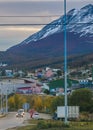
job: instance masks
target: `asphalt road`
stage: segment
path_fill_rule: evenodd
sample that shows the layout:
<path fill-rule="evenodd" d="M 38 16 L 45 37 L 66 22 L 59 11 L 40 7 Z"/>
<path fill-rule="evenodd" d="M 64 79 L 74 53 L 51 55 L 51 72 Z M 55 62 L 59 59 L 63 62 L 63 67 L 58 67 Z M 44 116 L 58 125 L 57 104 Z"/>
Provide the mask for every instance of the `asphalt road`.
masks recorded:
<path fill-rule="evenodd" d="M 5 130 L 9 128 L 13 128 L 13 127 L 25 125 L 23 123 L 24 121 L 29 119 L 30 117 L 29 113 L 25 113 L 24 117 L 23 118 L 19 117 L 21 118 L 16 118 L 16 112 L 13 112 L 9 113 L 6 117 L 0 118 L 0 130 Z"/>
<path fill-rule="evenodd" d="M 12 112 L 8 113 L 8 115 L 6 117 L 0 118 L 0 130 L 7 130 L 8 128 L 12 128 L 17 126 L 21 126 L 25 125 L 23 122 L 29 119 L 30 119 L 30 114 L 29 113 L 25 113 L 24 117 L 22 118 L 23 117 L 17 118 L 16 117 L 16 112 Z M 45 119 L 51 119 L 51 116 L 47 114 L 39 113 L 39 117 Z"/>

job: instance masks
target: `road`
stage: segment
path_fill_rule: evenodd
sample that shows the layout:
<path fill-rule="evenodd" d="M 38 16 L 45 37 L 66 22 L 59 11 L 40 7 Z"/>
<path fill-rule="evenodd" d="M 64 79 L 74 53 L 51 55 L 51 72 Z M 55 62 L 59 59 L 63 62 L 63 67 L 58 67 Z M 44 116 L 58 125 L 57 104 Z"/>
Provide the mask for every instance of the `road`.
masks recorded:
<path fill-rule="evenodd" d="M 22 118 L 16 118 L 16 112 L 10 112 L 6 117 L 0 118 L 0 130 L 7 130 L 8 128 L 12 128 L 17 126 L 21 126 L 25 125 L 23 122 L 29 119 L 30 119 L 30 117 L 29 113 L 25 113 L 24 117 Z M 47 114 L 39 113 L 40 118 L 45 119 L 51 119 L 51 116 Z"/>
<path fill-rule="evenodd" d="M 24 121 L 29 119 L 30 118 L 29 113 L 25 113 L 25 116 L 22 118 L 16 118 L 15 114 L 16 116 L 16 112 L 13 112 L 9 113 L 6 117 L 0 118 L 0 130 L 5 130 L 9 128 L 13 128 L 13 127 L 25 125 L 23 123 Z"/>

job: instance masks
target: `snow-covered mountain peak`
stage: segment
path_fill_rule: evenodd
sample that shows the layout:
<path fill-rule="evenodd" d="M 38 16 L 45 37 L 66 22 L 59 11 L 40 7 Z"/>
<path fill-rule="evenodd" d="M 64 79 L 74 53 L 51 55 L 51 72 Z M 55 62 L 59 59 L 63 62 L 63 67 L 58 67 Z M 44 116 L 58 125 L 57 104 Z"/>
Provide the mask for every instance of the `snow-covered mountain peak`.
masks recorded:
<path fill-rule="evenodd" d="M 67 22 L 66 20 L 67 26 L 66 24 L 67 28 L 67 31 L 70 32 L 74 32 L 76 35 L 76 33 L 80 34 L 80 37 L 84 35 L 90 34 L 90 37 L 92 33 L 93 35 L 93 23 L 92 25 L 93 21 L 93 5 L 91 4 L 89 4 L 79 10 L 75 9 L 70 10 L 67 14 Z M 62 32 L 64 29 L 64 16 L 61 16 L 59 19 L 55 20 L 52 22 L 48 24 L 40 31 L 32 35 L 21 43 L 20 45 L 27 44 L 28 44 L 32 41 L 37 41 L 47 37 L 56 33 Z"/>
<path fill-rule="evenodd" d="M 90 10 L 92 9 L 93 11 L 93 5 L 91 4 L 89 4 L 81 8 L 81 10 L 87 10 L 85 11 Z"/>
<path fill-rule="evenodd" d="M 72 16 L 70 15 L 75 16 L 79 11 L 79 10 L 74 8 L 74 9 L 71 10 L 66 14 L 69 15 Z"/>

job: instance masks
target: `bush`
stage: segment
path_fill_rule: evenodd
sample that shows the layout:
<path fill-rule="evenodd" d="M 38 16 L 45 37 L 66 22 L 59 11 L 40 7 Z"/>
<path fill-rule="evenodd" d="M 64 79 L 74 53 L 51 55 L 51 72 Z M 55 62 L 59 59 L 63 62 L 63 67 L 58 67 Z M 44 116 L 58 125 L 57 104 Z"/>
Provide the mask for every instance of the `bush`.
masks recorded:
<path fill-rule="evenodd" d="M 71 126 L 67 123 L 68 124 L 63 123 L 62 126 L 62 127 L 69 128 Z"/>
<path fill-rule="evenodd" d="M 39 129 L 43 129 L 47 128 L 45 129 L 52 128 L 62 128 L 60 127 L 65 128 L 69 128 L 71 126 L 68 124 L 66 124 L 61 121 L 54 121 L 50 122 L 52 121 L 46 121 L 42 120 L 38 122 L 37 127 Z"/>
<path fill-rule="evenodd" d="M 48 128 L 49 128 L 46 122 L 42 120 L 43 121 L 39 121 L 37 125 L 37 128 L 41 129 Z"/>

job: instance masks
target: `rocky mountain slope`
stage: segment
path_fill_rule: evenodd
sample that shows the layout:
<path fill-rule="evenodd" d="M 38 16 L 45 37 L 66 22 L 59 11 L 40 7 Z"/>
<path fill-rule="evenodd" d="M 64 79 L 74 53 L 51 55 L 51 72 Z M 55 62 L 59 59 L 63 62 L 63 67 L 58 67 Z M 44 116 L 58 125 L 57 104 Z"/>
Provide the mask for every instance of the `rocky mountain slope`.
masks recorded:
<path fill-rule="evenodd" d="M 14 64 L 19 65 L 19 64 L 24 66 L 25 63 L 27 65 L 25 66 L 33 65 L 31 66 L 43 65 L 48 63 L 50 64 L 54 62 L 58 62 L 58 60 L 64 56 L 64 16 L 61 16 L 60 18 L 50 23 L 43 28 L 43 29 L 36 33 L 30 36 L 19 44 L 8 49 L 1 58 L 2 61 L 8 62 L 9 65 L 13 65 Z M 91 53 L 93 53 L 93 5 L 90 4 L 84 7 L 79 10 L 75 9 L 70 10 L 67 14 L 66 28 L 67 30 L 67 53 L 68 57 L 78 56 L 85 55 Z"/>

